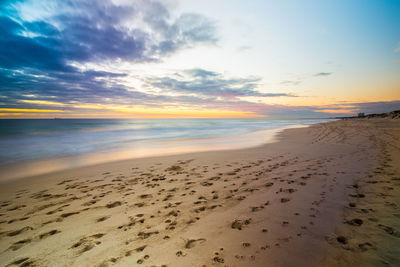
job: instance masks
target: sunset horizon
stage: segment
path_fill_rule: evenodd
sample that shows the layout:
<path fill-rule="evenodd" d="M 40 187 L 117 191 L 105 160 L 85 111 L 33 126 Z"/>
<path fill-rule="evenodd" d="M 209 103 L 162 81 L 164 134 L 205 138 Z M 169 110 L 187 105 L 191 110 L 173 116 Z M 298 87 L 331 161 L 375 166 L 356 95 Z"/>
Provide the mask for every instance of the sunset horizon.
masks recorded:
<path fill-rule="evenodd" d="M 1 6 L 1 28 L 4 36 L 0 38 L 0 118 L 245 118 L 322 118 L 354 115 L 358 113 L 381 113 L 398 109 L 400 105 L 400 51 L 398 5 L 394 1 L 376 2 L 329 2 L 261 1 L 248 5 L 239 1 L 213 3 L 209 1 L 168 1 L 119 1 L 5 1 Z M 373 27 L 369 26 L 369 20 L 374 22 Z"/>

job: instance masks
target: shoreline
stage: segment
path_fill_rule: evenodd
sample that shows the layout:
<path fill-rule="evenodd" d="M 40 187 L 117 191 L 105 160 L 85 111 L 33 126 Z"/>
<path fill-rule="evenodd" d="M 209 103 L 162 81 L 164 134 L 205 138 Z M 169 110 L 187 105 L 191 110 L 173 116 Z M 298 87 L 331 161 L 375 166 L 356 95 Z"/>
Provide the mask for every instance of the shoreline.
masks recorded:
<path fill-rule="evenodd" d="M 237 150 L 204 152 L 127 160 L 84 167 L 4 183 L 0 189 L 0 264 L 5 265 L 17 262 L 43 266 L 89 265 L 94 266 L 130 266 L 134 264 L 162 266 L 203 266 L 266 266 L 352 266 L 356 265 L 375 266 L 398 263 L 399 220 L 395 220 L 400 204 L 400 171 L 396 165 L 400 158 L 399 147 L 400 121 L 383 119 L 365 120 L 354 119 L 315 124 L 306 128 L 288 129 L 276 135 L 279 141 L 256 147 Z M 391 247 L 385 245 L 388 239 Z"/>
<path fill-rule="evenodd" d="M 0 165 L 0 184 L 14 181 L 12 180 L 25 179 L 31 177 L 84 167 L 104 164 L 121 161 L 143 158 L 149 158 L 196 153 L 218 151 L 225 151 L 245 149 L 261 146 L 269 143 L 278 142 L 277 136 L 284 130 L 289 129 L 308 127 L 313 124 L 297 124 L 293 125 L 270 129 L 262 129 L 239 135 L 233 135 L 226 137 L 197 138 L 176 140 L 169 140 L 146 142 L 137 142 L 137 147 L 133 150 L 124 150 L 110 151 L 87 154 L 82 154 L 51 158 L 47 158 L 25 161 L 8 163 Z M 214 143 L 214 147 L 207 147 L 209 143 Z M 242 139 L 247 140 L 244 144 Z"/>

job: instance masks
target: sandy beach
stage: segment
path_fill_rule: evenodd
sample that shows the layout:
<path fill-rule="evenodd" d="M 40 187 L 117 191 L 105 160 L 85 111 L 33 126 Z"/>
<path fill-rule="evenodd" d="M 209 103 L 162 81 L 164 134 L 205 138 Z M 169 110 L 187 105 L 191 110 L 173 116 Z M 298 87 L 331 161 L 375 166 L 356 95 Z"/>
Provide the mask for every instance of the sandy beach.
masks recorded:
<path fill-rule="evenodd" d="M 400 120 L 385 118 L 341 120 L 313 125 L 307 128 L 287 129 L 280 133 L 277 142 L 249 149 L 206 152 L 118 161 L 6 182 L 0 185 L 0 266 L 7 266 L 398 266 L 400 257 Z"/>

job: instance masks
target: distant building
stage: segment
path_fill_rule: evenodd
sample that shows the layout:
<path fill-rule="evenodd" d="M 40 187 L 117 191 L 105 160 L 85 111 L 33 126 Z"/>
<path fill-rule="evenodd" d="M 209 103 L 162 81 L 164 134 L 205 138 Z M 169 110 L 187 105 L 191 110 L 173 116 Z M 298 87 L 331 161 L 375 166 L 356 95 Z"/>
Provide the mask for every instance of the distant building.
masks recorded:
<path fill-rule="evenodd" d="M 358 117 L 364 117 L 365 115 L 365 113 L 358 113 Z"/>

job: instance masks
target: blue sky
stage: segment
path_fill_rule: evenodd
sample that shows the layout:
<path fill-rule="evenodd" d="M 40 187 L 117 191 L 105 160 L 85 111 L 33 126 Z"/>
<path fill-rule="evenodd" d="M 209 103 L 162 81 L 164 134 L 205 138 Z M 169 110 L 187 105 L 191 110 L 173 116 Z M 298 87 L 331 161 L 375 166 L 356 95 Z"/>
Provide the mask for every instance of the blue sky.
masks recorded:
<path fill-rule="evenodd" d="M 268 117 L 278 118 L 299 117 L 328 117 L 342 115 L 352 115 L 358 112 L 384 112 L 400 108 L 400 1 L 229 1 L 94 1 L 39 1 L 2 1 L 0 13 L 0 113 L 3 118 L 78 117 Z"/>

